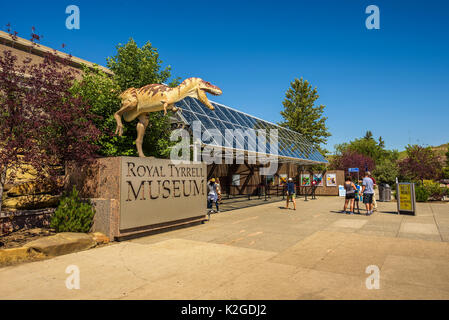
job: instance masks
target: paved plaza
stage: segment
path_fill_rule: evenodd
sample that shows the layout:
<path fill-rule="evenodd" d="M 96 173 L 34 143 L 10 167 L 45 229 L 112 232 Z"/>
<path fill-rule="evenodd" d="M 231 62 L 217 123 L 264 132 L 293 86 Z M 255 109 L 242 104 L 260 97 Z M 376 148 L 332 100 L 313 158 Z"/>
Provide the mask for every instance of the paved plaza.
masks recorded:
<path fill-rule="evenodd" d="M 396 215 L 396 202 L 378 203 L 379 210 L 370 216 L 341 214 L 343 199 L 336 197 L 320 197 L 309 201 L 298 200 L 296 211 L 283 209 L 285 202 L 275 202 L 249 208 L 239 209 L 212 215 L 210 221 L 204 224 L 118 243 L 103 247 L 41 261 L 0 268 L 0 298 L 5 299 L 449 299 L 449 203 L 417 203 L 417 216 Z M 69 265 L 79 266 L 81 289 L 67 290 L 65 283 L 68 275 L 64 272 Z M 380 289 L 367 289 L 366 282 L 367 277 L 366 268 L 373 265 L 380 269 Z"/>

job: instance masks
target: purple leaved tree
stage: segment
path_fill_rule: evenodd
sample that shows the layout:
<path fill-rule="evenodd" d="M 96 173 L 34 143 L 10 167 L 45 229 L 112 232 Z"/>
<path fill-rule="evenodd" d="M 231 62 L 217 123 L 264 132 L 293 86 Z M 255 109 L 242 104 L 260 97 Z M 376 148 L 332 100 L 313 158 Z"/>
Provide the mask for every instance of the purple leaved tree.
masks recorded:
<path fill-rule="evenodd" d="M 360 175 L 363 176 L 366 170 L 370 171 L 374 170 L 375 166 L 374 160 L 368 156 L 356 152 L 354 151 L 348 150 L 339 155 L 335 156 L 331 159 L 330 164 L 330 168 L 338 170 L 345 170 L 347 173 L 349 168 L 360 168 Z"/>
<path fill-rule="evenodd" d="M 0 211 L 4 187 L 6 182 L 6 172 L 13 180 L 15 172 L 25 165 L 32 167 L 37 173 L 38 181 L 52 184 L 53 187 L 60 186 L 58 179 L 66 161 L 87 162 L 95 157 L 98 148 L 95 143 L 100 133 L 92 121 L 94 117 L 90 111 L 90 106 L 83 100 L 71 94 L 71 89 L 77 72 L 69 66 L 70 61 L 59 57 L 55 54 L 47 54 L 40 63 L 35 63 L 29 59 L 21 61 L 9 51 L 2 51 L 0 55 Z"/>

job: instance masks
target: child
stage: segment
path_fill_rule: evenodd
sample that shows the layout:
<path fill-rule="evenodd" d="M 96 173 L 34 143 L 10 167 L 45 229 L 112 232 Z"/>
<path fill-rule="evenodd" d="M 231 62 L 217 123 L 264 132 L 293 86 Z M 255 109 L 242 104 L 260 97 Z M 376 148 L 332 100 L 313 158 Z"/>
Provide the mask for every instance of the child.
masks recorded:
<path fill-rule="evenodd" d="M 360 199 L 361 201 L 360 189 L 361 191 L 360 180 L 359 183 L 355 184 L 356 187 L 355 196 L 354 213 L 355 211 L 355 207 L 357 207 L 357 211 L 359 215 L 360 214 L 359 203 Z"/>

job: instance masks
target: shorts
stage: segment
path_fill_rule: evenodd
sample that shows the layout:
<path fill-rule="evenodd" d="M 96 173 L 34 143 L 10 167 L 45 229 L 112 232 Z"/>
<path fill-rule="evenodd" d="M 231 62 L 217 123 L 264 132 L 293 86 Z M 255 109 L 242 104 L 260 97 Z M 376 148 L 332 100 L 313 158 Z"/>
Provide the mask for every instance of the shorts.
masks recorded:
<path fill-rule="evenodd" d="M 355 193 L 346 193 L 345 199 L 355 199 Z"/>
<path fill-rule="evenodd" d="M 373 201 L 373 194 L 371 193 L 367 193 L 363 194 L 363 203 L 366 204 L 371 204 Z"/>
<path fill-rule="evenodd" d="M 296 197 L 296 194 L 294 193 L 289 194 L 287 195 L 287 199 L 292 200 Z"/>

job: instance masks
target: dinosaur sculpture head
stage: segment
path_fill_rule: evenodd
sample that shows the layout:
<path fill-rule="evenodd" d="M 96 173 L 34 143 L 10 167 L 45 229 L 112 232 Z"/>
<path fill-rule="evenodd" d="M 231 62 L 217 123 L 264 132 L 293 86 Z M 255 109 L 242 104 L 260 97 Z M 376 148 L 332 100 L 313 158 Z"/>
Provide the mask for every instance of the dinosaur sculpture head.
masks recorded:
<path fill-rule="evenodd" d="M 203 104 L 209 108 L 209 109 L 214 110 L 214 108 L 208 99 L 206 93 L 209 93 L 213 95 L 220 95 L 222 94 L 222 90 L 218 87 L 210 83 L 199 78 L 191 78 L 187 80 L 191 80 L 194 84 L 195 89 L 196 89 L 191 96 L 192 96 L 200 100 Z"/>
<path fill-rule="evenodd" d="M 218 87 L 214 85 L 213 85 L 209 82 L 199 79 L 199 89 L 200 89 L 206 92 L 217 96 L 222 94 L 222 90 Z"/>

